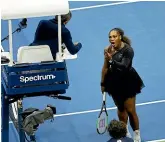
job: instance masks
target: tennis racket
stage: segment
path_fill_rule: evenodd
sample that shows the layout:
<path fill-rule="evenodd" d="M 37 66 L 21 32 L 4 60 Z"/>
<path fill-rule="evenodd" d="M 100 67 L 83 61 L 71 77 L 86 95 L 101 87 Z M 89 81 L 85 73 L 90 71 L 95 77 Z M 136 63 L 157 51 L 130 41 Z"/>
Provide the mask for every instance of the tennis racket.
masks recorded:
<path fill-rule="evenodd" d="M 108 114 L 106 108 L 106 94 L 104 91 L 103 96 L 103 100 L 101 110 L 97 119 L 97 130 L 98 134 L 104 134 L 106 131 L 108 127 Z"/>

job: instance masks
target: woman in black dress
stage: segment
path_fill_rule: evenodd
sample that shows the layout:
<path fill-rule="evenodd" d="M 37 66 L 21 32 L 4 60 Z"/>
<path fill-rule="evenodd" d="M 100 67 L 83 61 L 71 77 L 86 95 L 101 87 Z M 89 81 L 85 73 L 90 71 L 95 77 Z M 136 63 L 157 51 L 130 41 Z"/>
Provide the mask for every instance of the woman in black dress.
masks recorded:
<path fill-rule="evenodd" d="M 130 121 L 130 124 L 134 132 L 134 141 L 140 142 L 141 140 L 140 135 L 139 124 L 139 120 L 136 111 L 136 105 L 135 107 L 136 99 L 136 95 L 141 92 L 141 90 L 144 86 L 142 79 L 140 77 L 136 71 L 132 66 L 132 61 L 134 56 L 134 52 L 132 47 L 131 46 L 131 42 L 129 38 L 124 35 L 124 31 L 122 29 L 118 28 L 113 28 L 109 33 L 109 40 L 111 44 L 104 50 L 104 64 L 102 70 L 101 85 L 101 89 L 102 93 L 107 91 L 109 95 L 111 95 L 118 109 L 118 114 L 119 120 L 125 122 L 127 125 L 128 117 Z M 128 130 L 127 136 L 128 135 L 130 135 Z"/>

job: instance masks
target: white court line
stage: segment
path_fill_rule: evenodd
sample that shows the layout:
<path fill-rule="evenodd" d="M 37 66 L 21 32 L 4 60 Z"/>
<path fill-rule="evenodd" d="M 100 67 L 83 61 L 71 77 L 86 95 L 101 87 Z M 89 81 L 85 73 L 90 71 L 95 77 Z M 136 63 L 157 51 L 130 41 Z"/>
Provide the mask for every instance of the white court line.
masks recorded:
<path fill-rule="evenodd" d="M 71 115 L 85 114 L 94 112 L 98 112 L 102 109 L 98 109 L 94 110 L 84 111 L 69 113 L 61 114 L 54 115 L 54 117 L 70 116 Z M 141 106 L 154 104 L 161 103 L 165 103 L 165 100 L 157 100 L 159 101 L 154 101 L 142 103 L 136 104 L 136 106 Z M 118 108 L 116 107 L 110 107 L 112 108 L 107 108 L 107 110 L 113 110 Z"/>
<path fill-rule="evenodd" d="M 96 112 L 98 112 L 102 109 L 95 109 L 95 110 L 81 111 L 79 112 L 67 113 L 54 115 L 54 117 L 59 117 L 68 116 L 75 115 L 84 114 Z M 141 106 L 155 104 L 161 103 L 165 103 L 165 100 L 157 100 L 159 101 L 154 101 L 142 103 L 136 104 L 136 106 Z M 107 108 L 107 110 L 114 110 L 118 108 L 116 107 L 110 107 L 112 108 Z M 11 120 L 9 123 L 13 123 Z"/>
<path fill-rule="evenodd" d="M 138 0 L 133 0 L 135 1 L 130 1 L 118 2 L 105 4 L 99 5 L 90 6 L 77 8 L 70 9 L 71 11 L 84 10 L 93 8 L 97 8 L 101 7 L 110 6 L 118 5 L 132 3 L 137 2 L 141 2 Z"/>
<path fill-rule="evenodd" d="M 147 141 L 148 142 L 161 142 L 165 141 L 165 139 L 159 139 L 161 140 L 157 140 Z"/>
<path fill-rule="evenodd" d="M 89 113 L 96 112 L 100 111 L 100 109 L 96 109 L 96 110 L 83 111 L 79 112 L 68 113 L 64 114 L 54 115 L 54 117 L 71 116 L 70 115 L 86 114 Z M 161 103 L 165 103 L 165 100 L 157 100 L 159 101 L 154 101 L 142 103 L 136 104 L 136 106 L 143 106 L 148 105 Z M 165 141 L 165 139 L 159 139 L 161 140 L 157 140 L 145 141 L 148 142 L 161 142 Z M 112 108 L 107 108 L 107 110 L 113 110 L 117 108 L 115 107 L 110 107 Z M 13 123 L 11 120 L 9 123 Z"/>

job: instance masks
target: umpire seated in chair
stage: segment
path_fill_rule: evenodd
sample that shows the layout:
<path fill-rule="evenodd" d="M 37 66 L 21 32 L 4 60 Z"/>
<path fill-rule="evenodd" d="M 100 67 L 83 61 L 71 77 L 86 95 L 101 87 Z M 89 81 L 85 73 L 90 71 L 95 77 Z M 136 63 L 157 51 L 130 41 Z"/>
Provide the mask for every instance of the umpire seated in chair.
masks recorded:
<path fill-rule="evenodd" d="M 54 16 L 56 17 L 54 19 L 46 20 L 42 20 L 40 21 L 36 30 L 34 40 L 30 45 L 30 46 L 41 45 L 48 45 L 50 48 L 52 55 L 55 61 L 56 59 L 56 54 L 58 51 L 58 16 Z M 61 15 L 61 26 L 62 44 L 66 44 L 65 45 L 67 49 L 71 55 L 74 55 L 79 52 L 79 51 L 82 47 L 82 44 L 78 42 L 77 43 L 73 43 L 72 38 L 70 31 L 66 28 L 66 25 L 70 20 L 72 16 L 71 12 L 67 13 L 69 14 Z"/>

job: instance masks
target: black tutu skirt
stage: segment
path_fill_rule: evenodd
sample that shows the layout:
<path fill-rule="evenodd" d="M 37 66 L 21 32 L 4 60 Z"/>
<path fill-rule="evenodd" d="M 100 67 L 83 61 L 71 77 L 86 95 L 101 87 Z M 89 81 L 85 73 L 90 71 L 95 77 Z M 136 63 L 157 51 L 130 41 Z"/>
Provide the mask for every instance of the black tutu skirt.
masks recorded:
<path fill-rule="evenodd" d="M 111 95 L 122 98 L 127 98 L 132 97 L 140 93 L 141 93 L 142 88 L 145 86 L 141 78 L 135 69 L 133 67 L 128 71 L 121 71 L 117 70 L 113 71 L 114 70 L 109 70 L 105 77 L 105 83 L 104 81 L 105 91 L 107 92 Z"/>

